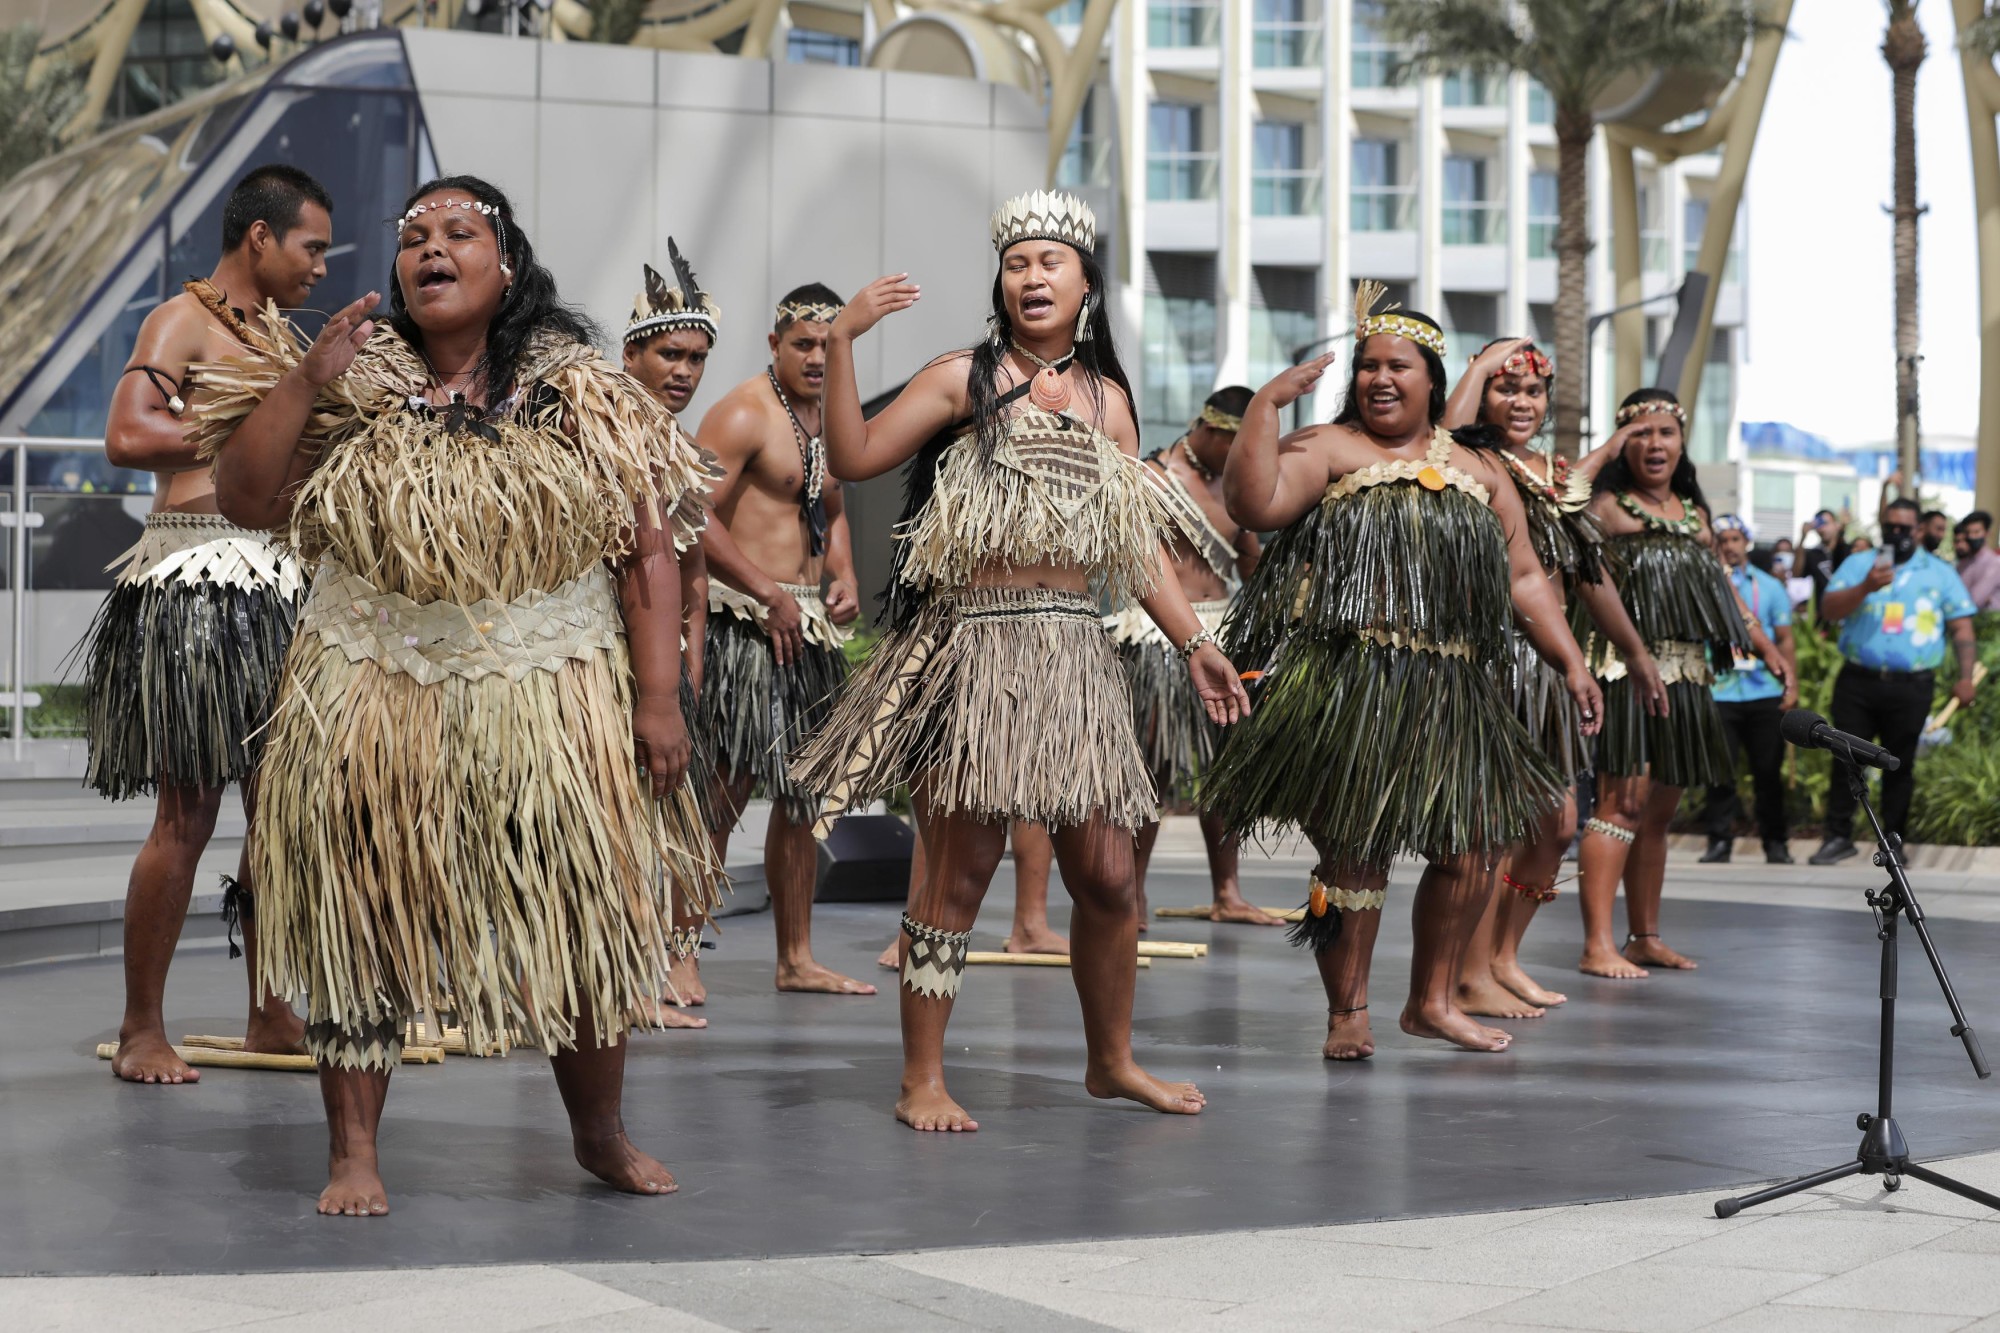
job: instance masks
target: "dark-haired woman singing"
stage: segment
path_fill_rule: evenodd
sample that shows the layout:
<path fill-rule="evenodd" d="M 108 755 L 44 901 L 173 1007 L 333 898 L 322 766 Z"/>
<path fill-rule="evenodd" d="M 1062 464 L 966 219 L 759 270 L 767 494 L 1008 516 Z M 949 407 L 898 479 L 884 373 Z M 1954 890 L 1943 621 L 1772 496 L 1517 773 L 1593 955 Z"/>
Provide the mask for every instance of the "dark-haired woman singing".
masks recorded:
<path fill-rule="evenodd" d="M 1015 819 L 1046 824 L 1072 900 L 1073 976 L 1082 1002 L 1087 1048 L 1086 1089 L 1094 1096 L 1127 1098 L 1166 1113 L 1197 1114 L 1205 1102 L 1195 1085 L 1160 1081 L 1138 1066 L 1130 1049 L 1138 924 L 1133 831 L 1153 815 L 1156 799 L 1132 726 L 1127 683 L 1100 619 L 1100 597 L 1139 597 L 1186 659 L 1211 719 L 1231 723 L 1248 707 L 1235 671 L 1204 629 L 1166 565 L 1168 510 L 1141 470 L 1130 390 L 1113 348 L 1091 210 L 1074 196 L 1037 191 L 1007 203 L 992 220 L 998 263 L 986 340 L 927 365 L 877 418 L 864 421 L 854 374 L 853 340 L 920 296 L 905 274 L 877 280 L 847 305 L 833 326 L 825 404 L 829 469 L 842 480 L 863 480 L 914 460 L 891 586 L 890 632 L 794 765 L 794 777 L 839 810 L 911 784 L 926 853 L 927 878 L 914 887 L 902 924 L 909 941 L 900 996 L 905 1055 L 897 1117 L 918 1130 L 971 1131 L 978 1124 L 945 1090 L 942 1040 L 963 972 L 971 928 Z"/>
<path fill-rule="evenodd" d="M 389 1081 L 413 1012 L 454 1013 L 477 1048 L 519 1029 L 550 1054 L 581 1166 L 631 1193 L 669 1193 L 673 1177 L 626 1138 L 621 1114 L 626 1025 L 666 982 L 672 920 L 659 868 L 706 901 L 719 880 L 685 773 L 690 746 L 678 699 L 680 612 L 676 550 L 694 539 L 705 472 L 695 451 L 641 386 L 599 358 L 588 323 L 563 305 L 503 193 L 472 176 L 427 183 L 400 216 L 387 323 L 369 320 L 375 293 L 339 312 L 302 357 L 274 353 L 202 367 L 197 436 L 215 458 L 218 500 L 235 522 L 280 529 L 316 574 L 291 650 L 262 773 L 263 804 L 252 838 L 262 970 L 279 994 L 309 993 L 307 1047 L 318 1063 L 330 1134 L 330 1180 L 318 1210 L 353 1217 L 387 1212 L 375 1140 Z"/>
<path fill-rule="evenodd" d="M 1578 856 L 1586 940 L 1579 967 L 1584 973 L 1622 979 L 1645 977 L 1647 965 L 1688 970 L 1696 964 L 1664 943 L 1659 931 L 1668 825 L 1686 786 L 1727 781 L 1733 769 L 1712 688 L 1716 663 L 1745 648 L 1757 652 L 1780 682 L 1790 683 L 1790 665 L 1737 595 L 1714 552 L 1708 505 L 1685 447 L 1686 416 L 1673 393 L 1651 387 L 1629 394 L 1616 413 L 1624 445 L 1599 473 L 1590 512 L 1604 531 L 1624 607 L 1650 649 L 1667 692 L 1668 710 L 1653 716 L 1644 711 L 1621 656 L 1607 645 L 1596 649 L 1608 710 L 1598 757 L 1597 801 Z M 1628 934 L 1621 950 L 1612 937 L 1613 908 L 1621 878 L 1626 888 Z"/>
<path fill-rule="evenodd" d="M 1224 482 L 1231 516 L 1251 530 L 1283 528 L 1243 590 L 1225 632 L 1235 660 L 1265 669 L 1256 713 L 1231 735 L 1208 780 L 1203 801 L 1241 834 L 1299 828 L 1319 851 L 1306 914 L 1292 938 L 1314 950 L 1330 1007 L 1325 1057 L 1354 1060 L 1374 1053 L 1366 985 L 1390 864 L 1401 853 L 1429 860 L 1414 906 L 1415 946 L 1410 994 L 1401 1016 L 1403 1031 L 1489 1052 L 1506 1048 L 1510 1034 L 1475 1022 L 1456 1003 L 1457 966 L 1485 902 L 1495 859 L 1563 801 L 1563 781 L 1501 694 L 1510 612 L 1559 671 L 1586 729 L 1595 730 L 1600 694 L 1536 557 L 1518 494 L 1497 458 L 1456 443 L 1440 424 L 1446 406 L 1442 331 L 1425 315 L 1372 311 L 1382 288 L 1364 282 L 1357 296 L 1353 375 L 1336 421 L 1279 438 L 1279 413 L 1315 386 L 1333 355 L 1284 371 L 1253 399 L 1227 463 Z"/>

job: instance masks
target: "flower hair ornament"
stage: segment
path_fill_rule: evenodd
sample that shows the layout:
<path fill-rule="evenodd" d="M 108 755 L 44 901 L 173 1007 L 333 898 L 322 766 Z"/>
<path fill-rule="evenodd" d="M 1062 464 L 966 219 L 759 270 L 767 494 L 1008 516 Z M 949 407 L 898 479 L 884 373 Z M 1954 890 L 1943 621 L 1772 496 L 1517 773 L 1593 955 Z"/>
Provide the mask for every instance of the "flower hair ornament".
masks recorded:
<path fill-rule="evenodd" d="M 435 202 L 421 202 L 411 206 L 395 225 L 398 233 L 413 221 L 427 213 L 455 209 L 476 213 L 488 218 L 495 232 L 500 258 L 500 270 L 510 289 L 513 272 L 509 264 L 507 237 L 502 210 L 498 207 L 476 199 L 461 200 L 452 196 Z"/>
<path fill-rule="evenodd" d="M 1553 367 L 1550 358 L 1530 341 L 1524 344 L 1506 358 L 1497 374 L 1519 376 L 1530 375 L 1546 380 L 1553 380 Z"/>
<path fill-rule="evenodd" d="M 1655 399 L 1635 403 L 1619 408 L 1615 416 L 1615 424 L 1622 427 L 1645 415 L 1659 413 L 1671 414 L 1684 428 L 1686 423 L 1686 415 L 1679 403 L 1663 399 Z"/>
<path fill-rule="evenodd" d="M 1355 337 L 1357 347 L 1373 336 L 1383 334 L 1401 337 L 1428 349 L 1442 359 L 1446 354 L 1446 345 L 1442 331 L 1423 321 L 1398 313 L 1399 305 L 1394 304 L 1377 314 L 1374 308 L 1387 293 L 1386 285 L 1372 280 L 1362 280 L 1356 284 L 1354 303 Z"/>

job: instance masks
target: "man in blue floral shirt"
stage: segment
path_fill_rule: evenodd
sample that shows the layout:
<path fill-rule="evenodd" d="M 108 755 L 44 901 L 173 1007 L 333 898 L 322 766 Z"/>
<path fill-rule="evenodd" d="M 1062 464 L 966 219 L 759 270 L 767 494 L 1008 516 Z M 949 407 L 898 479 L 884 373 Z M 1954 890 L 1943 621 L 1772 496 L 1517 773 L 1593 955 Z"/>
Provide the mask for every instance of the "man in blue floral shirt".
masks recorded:
<path fill-rule="evenodd" d="M 1914 790 L 1914 766 L 1920 736 L 1931 707 L 1937 668 L 1943 664 L 1947 632 L 1955 650 L 1958 669 L 1953 691 L 1963 704 L 1971 701 L 1976 653 L 1971 621 L 1975 608 L 1960 577 L 1950 565 L 1920 548 L 1917 538 L 1919 507 L 1907 500 L 1894 500 L 1883 511 L 1881 548 L 1849 555 L 1830 579 L 1821 602 L 1822 617 L 1839 625 L 1839 645 L 1845 662 L 1835 684 L 1829 719 L 1835 728 L 1878 741 L 1902 761 L 1898 771 L 1883 774 L 1880 814 L 1885 832 L 1903 835 Z M 1829 794 L 1825 842 L 1810 859 L 1813 864 L 1829 865 L 1858 854 L 1852 839 L 1855 803 L 1839 761 Z"/>

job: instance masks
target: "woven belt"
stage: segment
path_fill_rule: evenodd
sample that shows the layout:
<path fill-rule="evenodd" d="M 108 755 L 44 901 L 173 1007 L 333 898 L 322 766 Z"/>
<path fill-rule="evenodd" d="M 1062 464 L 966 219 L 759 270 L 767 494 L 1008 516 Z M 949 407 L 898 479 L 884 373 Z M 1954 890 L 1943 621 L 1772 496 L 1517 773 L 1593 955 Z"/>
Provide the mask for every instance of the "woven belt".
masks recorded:
<path fill-rule="evenodd" d="M 148 515 L 140 540 L 105 568 L 118 570 L 117 584 L 189 584 L 201 582 L 249 590 L 271 588 L 288 598 L 296 595 L 305 583 L 297 560 L 272 545 L 267 533 L 240 527 L 218 514 L 159 512 Z"/>
<path fill-rule="evenodd" d="M 803 635 L 806 641 L 831 650 L 838 650 L 851 636 L 851 632 L 833 623 L 818 586 L 779 582 L 777 586 L 792 596 L 800 609 Z M 712 613 L 726 611 L 738 619 L 755 624 L 761 629 L 768 615 L 768 609 L 754 598 L 711 577 L 709 585 L 709 608 Z"/>

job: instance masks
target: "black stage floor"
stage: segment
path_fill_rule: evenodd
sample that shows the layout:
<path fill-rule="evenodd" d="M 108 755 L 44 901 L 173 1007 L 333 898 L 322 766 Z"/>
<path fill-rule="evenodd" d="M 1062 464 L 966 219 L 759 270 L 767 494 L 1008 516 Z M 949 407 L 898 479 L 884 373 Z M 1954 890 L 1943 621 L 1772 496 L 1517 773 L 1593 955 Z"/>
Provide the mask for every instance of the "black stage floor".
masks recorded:
<path fill-rule="evenodd" d="M 1572 1003 L 1545 1020 L 1515 1023 L 1516 1048 L 1501 1057 L 1457 1052 L 1391 1031 L 1407 969 L 1407 888 L 1393 901 L 1377 970 L 1379 1054 L 1365 1065 L 1321 1061 L 1324 1002 L 1310 964 L 1273 930 L 1158 922 L 1156 937 L 1212 940 L 1207 960 L 1158 962 L 1140 976 L 1136 1023 L 1141 1059 L 1158 1073 L 1200 1080 L 1212 1101 L 1200 1118 L 1165 1117 L 1087 1098 L 1075 995 L 1063 970 L 973 968 L 951 1034 L 952 1089 L 984 1125 L 975 1136 L 916 1135 L 892 1120 L 899 1052 L 894 998 L 779 997 L 769 989 L 770 918 L 737 918 L 708 963 L 711 1029 L 636 1037 L 627 1086 L 628 1124 L 680 1177 L 682 1192 L 664 1200 L 613 1195 L 573 1167 L 556 1092 L 538 1056 L 406 1068 L 395 1076 L 382 1146 L 394 1214 L 386 1220 L 319 1219 L 311 1205 L 323 1178 L 324 1136 L 314 1082 L 305 1076 L 209 1069 L 198 1089 L 119 1086 L 90 1052 L 115 1026 L 120 984 L 116 959 L 0 972 L 0 1273 L 193 1272 L 609 1260 L 711 1259 L 1149 1235 L 1503 1209 L 1731 1186 L 1834 1164 L 1851 1153 L 1873 1092 L 1875 944 L 1865 911 L 1670 903 L 1675 942 L 1704 961 L 1701 972 L 1621 985 L 1568 973 L 1580 932 L 1571 895 L 1545 914 L 1528 952 Z M 1905 950 L 1900 1117 L 1919 1155 L 1938 1156 L 2000 1147 L 2000 1088 L 1974 1082 L 1920 954 Z M 171 1032 L 238 1030 L 240 974 L 211 949 L 182 957 L 170 990 Z M 2000 1054 L 2000 926 L 1949 923 L 1937 930 L 1966 1002 Z M 823 906 L 816 921 L 820 958 L 864 976 L 895 927 L 892 906 Z M 1160 875 L 1154 901 L 1192 902 L 1206 892 L 1205 875 Z M 1265 870 L 1251 884 L 1253 900 L 1292 901 L 1298 876 Z M 996 948 L 1009 900 L 1004 871 L 976 943 Z"/>

